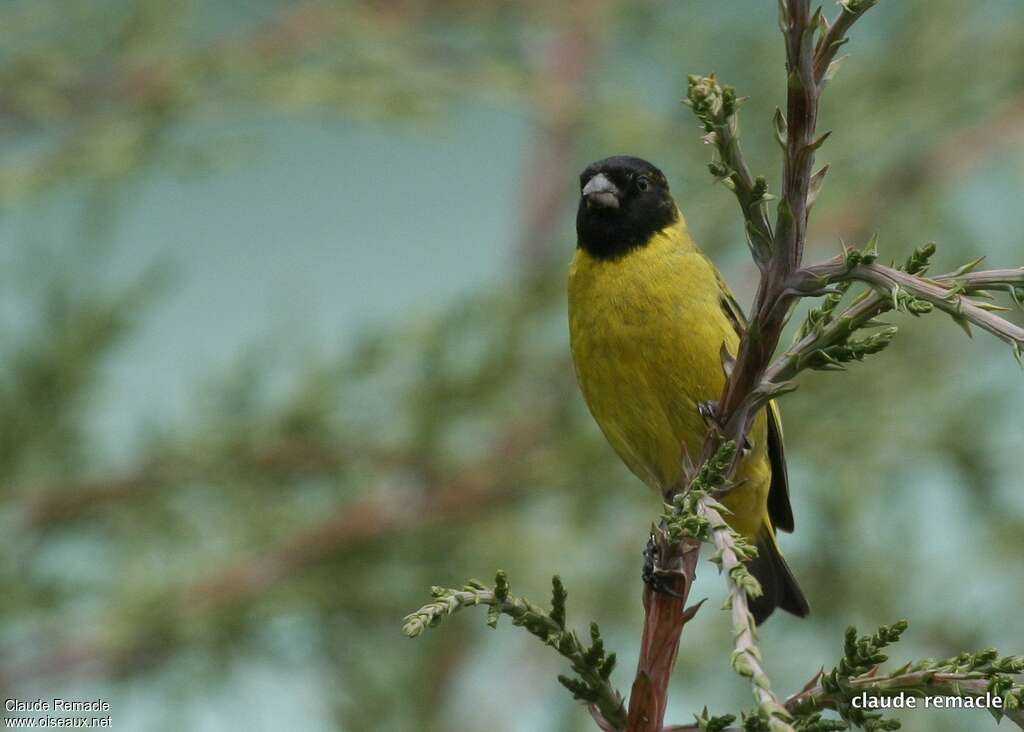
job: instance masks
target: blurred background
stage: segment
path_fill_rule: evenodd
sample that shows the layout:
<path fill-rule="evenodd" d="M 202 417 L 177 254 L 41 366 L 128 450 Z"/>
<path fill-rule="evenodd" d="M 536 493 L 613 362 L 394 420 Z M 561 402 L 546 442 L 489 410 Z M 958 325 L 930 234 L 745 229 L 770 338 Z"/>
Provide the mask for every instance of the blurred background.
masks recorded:
<path fill-rule="evenodd" d="M 780 158 L 769 120 L 784 97 L 783 52 L 774 3 L 648 2 L 237 2 L 9 0 L 0 10 L 0 430 L 0 685 L 5 698 L 106 698 L 116 730 L 591 730 L 589 717 L 554 680 L 563 660 L 508 623 L 491 633 L 481 613 L 466 613 L 415 642 L 401 636 L 401 617 L 427 600 L 429 588 L 508 570 L 515 592 L 546 602 L 553 572 L 567 582 L 571 624 L 598 621 L 621 662 L 614 679 L 624 691 L 632 680 L 641 620 L 641 551 L 659 506 L 608 449 L 578 396 L 568 355 L 563 280 L 573 249 L 578 170 L 614 152 L 646 156 L 664 169 L 694 233 L 748 305 L 755 281 L 734 199 L 706 173 L 710 152 L 682 99 L 688 74 L 714 72 L 750 98 L 741 115 L 748 160 L 777 187 Z M 805 622 L 779 614 L 761 632 L 766 661 L 781 694 L 838 660 L 843 628 L 912 620 L 893 661 L 992 646 L 1024 652 L 1024 492 L 1021 485 L 1024 381 L 1006 346 L 982 334 L 971 342 L 945 317 L 907 321 L 890 350 L 841 374 L 809 374 L 783 403 L 797 532 L 781 541 L 814 609 Z M 1024 53 L 1021 3 L 883 2 L 854 29 L 850 58 L 826 93 L 821 128 L 836 130 L 818 158 L 834 167 L 813 215 L 808 258 L 821 259 L 878 231 L 884 258 L 902 261 L 913 247 L 934 239 L 939 272 L 985 253 L 994 268 L 1024 264 Z M 722 582 L 705 562 L 693 596 L 711 599 L 685 632 L 668 719 L 687 723 L 706 704 L 717 714 L 750 706 L 749 688 L 728 667 L 729 630 Z M 918 712 L 902 717 L 908 730 L 994 729 L 985 713 Z"/>

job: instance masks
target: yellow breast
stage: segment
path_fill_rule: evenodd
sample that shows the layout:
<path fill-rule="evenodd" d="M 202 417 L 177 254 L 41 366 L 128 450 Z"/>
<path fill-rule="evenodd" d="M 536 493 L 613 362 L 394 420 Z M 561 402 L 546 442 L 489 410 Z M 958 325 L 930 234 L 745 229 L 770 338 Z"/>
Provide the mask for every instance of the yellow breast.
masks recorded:
<path fill-rule="evenodd" d="M 721 361 L 722 345 L 735 354 L 739 338 L 723 309 L 715 267 L 693 244 L 681 220 L 654 236 L 649 243 L 615 260 L 599 260 L 578 248 L 569 275 L 569 316 L 572 351 L 578 380 L 588 406 L 612 447 L 636 476 L 660 492 L 678 482 L 684 449 L 696 460 L 708 429 L 698 411 L 698 402 L 718 400 L 726 380 Z M 759 418 L 751 435 L 752 453 L 744 462 L 737 478 L 744 482 L 727 497 L 726 506 L 736 514 L 729 522 L 744 535 L 755 537 L 764 520 L 770 472 L 765 445 L 764 417 Z"/>

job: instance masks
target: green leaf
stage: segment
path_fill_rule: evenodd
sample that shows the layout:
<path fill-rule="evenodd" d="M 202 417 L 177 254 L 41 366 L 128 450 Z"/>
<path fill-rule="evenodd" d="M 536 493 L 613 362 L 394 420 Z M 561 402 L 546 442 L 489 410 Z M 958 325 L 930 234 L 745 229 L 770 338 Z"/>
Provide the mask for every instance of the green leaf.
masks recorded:
<path fill-rule="evenodd" d="M 832 61 L 828 66 L 825 73 L 822 78 L 822 86 L 830 82 L 838 72 L 841 67 L 849 57 L 848 54 L 839 57 Z"/>
<path fill-rule="evenodd" d="M 816 201 L 823 185 L 826 176 L 830 168 L 829 164 L 826 164 L 810 178 L 807 202 L 807 206 L 810 210 Z"/>
<path fill-rule="evenodd" d="M 783 150 L 787 148 L 788 126 L 785 117 L 781 109 L 776 107 L 775 113 L 773 117 L 773 124 L 775 139 Z"/>

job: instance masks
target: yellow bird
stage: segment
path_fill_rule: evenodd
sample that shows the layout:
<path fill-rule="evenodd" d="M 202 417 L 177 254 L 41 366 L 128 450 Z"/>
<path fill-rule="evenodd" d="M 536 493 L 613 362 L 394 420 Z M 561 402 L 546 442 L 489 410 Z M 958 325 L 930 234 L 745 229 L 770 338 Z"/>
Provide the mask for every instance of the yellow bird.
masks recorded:
<path fill-rule="evenodd" d="M 611 446 L 634 474 L 661 495 L 680 478 L 682 447 L 693 457 L 699 456 L 708 426 L 698 406 L 720 399 L 726 379 L 721 358 L 722 346 L 735 356 L 745 319 L 713 263 L 694 245 L 663 173 L 647 161 L 619 155 L 593 163 L 580 175 L 581 197 L 577 218 L 578 245 L 569 273 L 568 292 L 571 345 L 578 382 L 590 410 Z M 759 624 L 777 607 L 802 617 L 809 613 L 808 603 L 779 551 L 774 532 L 793 530 L 779 414 L 775 404 L 756 418 L 737 476 L 737 485 L 724 499 L 730 525 L 757 546 L 758 555 L 748 566 L 763 588 L 763 596 L 751 601 L 751 611 Z"/>

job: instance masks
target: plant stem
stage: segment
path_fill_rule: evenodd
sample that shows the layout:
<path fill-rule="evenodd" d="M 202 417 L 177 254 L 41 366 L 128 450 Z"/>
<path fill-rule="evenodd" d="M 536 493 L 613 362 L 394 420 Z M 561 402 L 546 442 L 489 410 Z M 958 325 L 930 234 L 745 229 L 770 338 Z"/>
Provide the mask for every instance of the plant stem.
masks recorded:
<path fill-rule="evenodd" d="M 811 15 L 809 0 L 783 0 L 780 4 L 780 23 L 785 41 L 788 79 L 787 120 L 780 120 L 779 133 L 785 148 L 782 189 L 774 233 L 764 217 L 764 198 L 757 194 L 735 136 L 735 93 L 715 99 L 708 92 L 715 82 L 712 77 L 699 89 L 699 80 L 692 79 L 690 101 L 718 148 L 725 170 L 742 208 L 754 258 L 762 272 L 749 321 L 718 405 L 718 426 L 707 434 L 697 466 L 684 471 L 683 480 L 669 491 L 668 500 L 691 484 L 701 466 L 708 464 L 726 442 L 742 445 L 758 408 L 764 406 L 763 378 L 776 350 L 788 315 L 799 295 L 789 288 L 790 277 L 801 265 L 810 206 L 809 200 L 815 151 L 825 139 L 815 139 L 820 95 L 829 64 L 853 23 L 874 2 L 845 0 L 840 16 L 815 44 L 820 14 Z M 768 677 L 763 670 L 744 588 L 735 584 L 731 566 L 727 567 L 737 640 L 734 656 L 749 673 L 760 710 L 773 730 L 792 730 L 785 711 L 771 691 Z M 715 530 L 712 536 L 725 564 L 739 562 L 723 531 Z M 653 603 L 648 603 L 645 636 L 657 637 L 658 616 L 652 614 Z M 640 668 L 633 689 L 650 692 L 649 681 Z M 720 515 L 703 503 L 703 513 L 725 527 Z M 735 472 L 742 451 L 736 451 L 727 477 Z M 669 635 L 674 656 L 678 635 Z M 664 710 L 665 702 L 644 705 Z M 655 726 L 634 728 L 661 730 L 660 718 Z"/>
<path fill-rule="evenodd" d="M 794 713 L 819 709 L 834 709 L 842 702 L 846 702 L 864 692 L 872 696 L 891 696 L 901 693 L 911 693 L 918 697 L 935 696 L 985 697 L 989 690 L 989 680 L 978 674 L 946 673 L 925 670 L 880 677 L 871 673 L 849 680 L 849 689 L 840 694 L 829 693 L 822 686 L 820 680 L 787 699 L 785 703 L 786 708 Z M 1024 709 L 1005 709 L 1003 714 L 1024 730 Z"/>
<path fill-rule="evenodd" d="M 957 290 L 958 281 L 955 275 L 947 275 L 945 280 L 932 280 L 895 269 L 875 262 L 858 264 L 850 268 L 840 256 L 830 261 L 802 269 L 797 275 L 797 279 L 808 277 L 812 280 L 832 283 L 854 280 L 862 281 L 883 292 L 891 294 L 894 301 L 901 290 L 929 303 L 950 315 L 961 324 L 972 323 L 1010 344 L 1016 349 L 1024 349 L 1024 329 L 986 309 Z M 995 271 L 963 275 L 974 291 L 983 290 L 985 286 L 1011 281 L 1017 270 L 997 270 Z"/>
<path fill-rule="evenodd" d="M 656 536 L 661 554 L 660 562 L 665 569 L 679 573 L 665 581 L 665 585 L 674 595 L 664 592 L 655 592 L 646 586 L 643 597 L 645 618 L 637 671 L 630 693 L 627 732 L 661 732 L 668 701 L 668 686 L 676 659 L 683 628 L 696 611 L 696 607 L 687 609 L 686 604 L 695 574 L 701 543 L 693 538 L 670 543 L 662 529 L 657 529 Z"/>
<path fill-rule="evenodd" d="M 763 667 L 760 652 L 757 645 L 755 623 L 749 609 L 747 592 L 736 580 L 734 571 L 742 567 L 733 538 L 733 533 L 715 506 L 715 502 L 706 495 L 698 501 L 698 512 L 710 521 L 712 540 L 721 559 L 721 569 L 727 578 L 733 627 L 734 649 L 731 663 L 738 673 L 750 679 L 758 708 L 771 730 L 791 730 L 790 716 L 771 689 L 769 678 Z"/>

